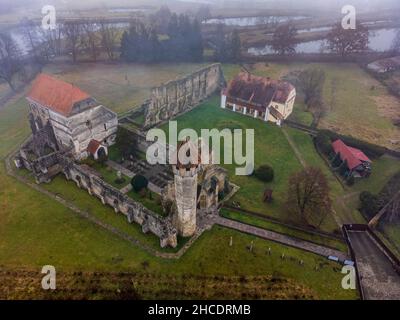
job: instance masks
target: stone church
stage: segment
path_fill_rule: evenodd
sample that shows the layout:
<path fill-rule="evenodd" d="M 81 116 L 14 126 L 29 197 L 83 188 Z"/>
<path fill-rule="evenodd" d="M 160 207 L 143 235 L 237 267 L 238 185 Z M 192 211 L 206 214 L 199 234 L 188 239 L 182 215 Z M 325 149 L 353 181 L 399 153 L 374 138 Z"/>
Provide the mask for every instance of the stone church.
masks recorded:
<path fill-rule="evenodd" d="M 87 158 L 90 154 L 95 158 L 107 154 L 107 147 L 114 144 L 118 125 L 118 119 L 116 114 L 96 101 L 93 97 L 72 84 L 67 83 L 51 76 L 43 73 L 37 76 L 26 99 L 29 103 L 29 120 L 32 132 L 34 136 L 44 128 L 48 128 L 54 138 L 58 149 L 70 149 L 74 158 L 78 160 Z"/>

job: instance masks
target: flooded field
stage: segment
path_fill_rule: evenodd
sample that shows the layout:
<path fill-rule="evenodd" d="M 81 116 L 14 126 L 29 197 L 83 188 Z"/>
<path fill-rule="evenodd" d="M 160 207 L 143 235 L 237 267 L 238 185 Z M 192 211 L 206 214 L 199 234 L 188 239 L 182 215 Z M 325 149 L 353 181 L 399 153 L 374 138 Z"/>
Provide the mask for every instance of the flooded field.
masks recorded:
<path fill-rule="evenodd" d="M 388 51 L 391 47 L 394 39 L 399 29 L 392 28 L 390 29 L 382 29 L 370 31 L 369 44 L 369 48 L 374 51 Z M 322 53 L 327 52 L 325 40 L 314 40 L 316 41 L 311 41 L 299 43 L 296 47 L 296 52 L 301 53 Z M 248 49 L 248 53 L 254 55 L 263 55 L 270 54 L 274 53 L 270 45 L 267 45 L 263 47 L 252 47 Z M 313 31 L 310 28 L 309 31 Z M 298 32 L 301 33 L 301 31 Z"/>

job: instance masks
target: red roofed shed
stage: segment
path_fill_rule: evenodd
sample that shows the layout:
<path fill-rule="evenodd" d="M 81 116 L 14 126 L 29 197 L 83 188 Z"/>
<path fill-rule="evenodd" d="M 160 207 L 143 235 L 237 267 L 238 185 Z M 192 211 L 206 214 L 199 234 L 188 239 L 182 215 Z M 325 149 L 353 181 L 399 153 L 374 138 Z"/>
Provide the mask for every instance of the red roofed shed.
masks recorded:
<path fill-rule="evenodd" d="M 356 170 L 360 172 L 361 176 L 363 171 L 369 168 L 369 165 L 373 162 L 360 150 L 346 145 L 342 140 L 338 139 L 331 144 L 335 153 L 340 155 L 341 160 L 347 162 L 347 165 L 350 171 Z"/>

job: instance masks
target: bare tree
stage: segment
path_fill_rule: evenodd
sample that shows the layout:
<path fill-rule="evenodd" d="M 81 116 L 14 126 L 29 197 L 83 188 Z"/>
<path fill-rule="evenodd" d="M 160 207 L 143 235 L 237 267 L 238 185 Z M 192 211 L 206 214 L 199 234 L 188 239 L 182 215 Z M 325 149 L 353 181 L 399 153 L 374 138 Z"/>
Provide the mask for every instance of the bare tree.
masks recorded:
<path fill-rule="evenodd" d="M 326 111 L 326 106 L 323 100 L 322 94 L 325 81 L 325 73 L 322 69 L 318 68 L 310 68 L 300 72 L 298 79 L 299 86 L 304 95 L 304 101 L 307 107 L 308 111 L 312 112 L 314 119 L 313 125 L 317 125 L 319 121 Z"/>
<path fill-rule="evenodd" d="M 44 30 L 40 25 L 36 23 L 31 20 L 26 19 L 21 22 L 20 26 L 24 38 L 29 47 L 29 54 L 33 59 L 36 64 L 40 67 L 50 60 L 50 58 L 53 52 L 52 44 L 48 36 L 52 31 L 50 30 Z"/>
<path fill-rule="evenodd" d="M 278 27 L 275 31 L 271 43 L 272 49 L 280 55 L 295 53 L 296 43 L 297 29 L 290 24 L 286 24 Z"/>
<path fill-rule="evenodd" d="M 104 21 L 100 21 L 100 25 L 101 43 L 103 48 L 107 55 L 110 60 L 114 59 L 114 52 L 117 40 L 117 36 L 118 32 L 117 29 L 108 23 Z"/>
<path fill-rule="evenodd" d="M 66 44 L 67 48 L 70 52 L 72 54 L 72 58 L 73 62 L 76 62 L 79 53 L 81 36 L 82 36 L 82 27 L 80 22 L 78 21 L 65 21 L 63 27 L 63 33 L 65 36 Z"/>
<path fill-rule="evenodd" d="M 12 90 L 15 91 L 15 88 L 13 84 L 13 78 L 15 74 L 22 70 L 21 58 L 21 54 L 19 49 L 17 45 L 10 35 L 1 32 L 0 37 L 0 78 L 6 81 L 9 85 Z"/>
<path fill-rule="evenodd" d="M 29 50 L 35 58 L 38 54 L 36 49 L 38 45 L 38 26 L 31 20 L 27 19 L 23 19 L 20 24 L 20 29 L 22 32 L 23 37 L 25 41 L 28 45 L 29 46 Z"/>
<path fill-rule="evenodd" d="M 289 211 L 298 216 L 303 223 L 308 224 L 314 224 L 319 227 L 322 223 L 327 215 L 331 210 L 331 201 L 329 195 L 330 189 L 326 178 L 320 169 L 315 167 L 308 167 L 303 170 L 292 175 L 289 180 L 289 186 L 287 200 L 287 207 Z"/>
<path fill-rule="evenodd" d="M 40 27 L 38 34 L 40 44 L 40 48 L 39 51 L 45 60 L 48 61 L 50 60 L 52 56 L 59 55 L 61 54 L 61 33 L 60 28 L 59 28 L 55 30 L 45 30 L 41 28 Z M 59 40 L 56 38 L 59 37 Z"/>
<path fill-rule="evenodd" d="M 327 46 L 329 50 L 336 53 L 341 55 L 343 57 L 353 53 L 357 53 L 365 51 L 368 47 L 369 41 L 369 32 L 367 28 L 358 22 L 355 29 L 344 29 L 340 23 L 335 24 L 332 29 L 329 33 L 327 37 Z"/>
<path fill-rule="evenodd" d="M 100 54 L 100 47 L 101 39 L 99 35 L 98 31 L 96 27 L 96 24 L 91 22 L 87 22 L 82 25 L 82 28 L 83 34 L 81 38 L 82 47 L 86 49 L 86 50 L 95 62 Z"/>
<path fill-rule="evenodd" d="M 300 72 L 299 77 L 299 85 L 304 95 L 304 102 L 308 105 L 310 104 L 311 100 L 321 98 L 324 85 L 325 81 L 325 73 L 322 69 L 318 68 L 309 68 Z"/>

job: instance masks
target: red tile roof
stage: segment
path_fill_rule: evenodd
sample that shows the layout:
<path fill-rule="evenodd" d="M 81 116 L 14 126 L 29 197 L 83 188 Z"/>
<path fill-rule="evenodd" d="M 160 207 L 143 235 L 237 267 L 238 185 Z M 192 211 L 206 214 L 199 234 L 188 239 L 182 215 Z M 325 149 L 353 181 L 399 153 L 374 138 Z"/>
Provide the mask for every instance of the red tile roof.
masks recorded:
<path fill-rule="evenodd" d="M 290 83 L 278 80 L 271 80 L 273 79 L 253 75 L 245 72 L 241 72 L 230 82 L 225 94 L 229 97 L 240 99 L 249 103 L 266 106 L 270 104 L 271 100 L 282 104 L 286 102 L 290 93 L 294 88 Z"/>
<path fill-rule="evenodd" d="M 332 146 L 335 152 L 336 153 L 340 153 L 342 161 L 346 160 L 347 162 L 348 168 L 351 170 L 355 168 L 361 164 L 363 162 L 367 162 L 371 163 L 372 161 L 360 150 L 346 145 L 342 140 L 338 139 L 332 143 Z"/>
<path fill-rule="evenodd" d="M 89 143 L 87 149 L 88 152 L 92 155 L 94 155 L 98 149 L 101 145 L 102 144 L 98 141 L 94 139 L 92 139 Z"/>
<path fill-rule="evenodd" d="M 41 73 L 35 79 L 27 98 L 29 98 L 52 110 L 65 116 L 70 115 L 73 108 L 74 104 L 91 97 L 87 93 L 78 88 L 73 85 L 45 74 Z"/>

